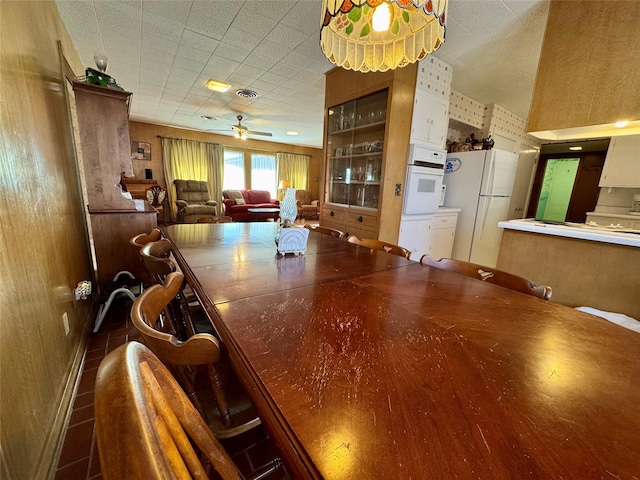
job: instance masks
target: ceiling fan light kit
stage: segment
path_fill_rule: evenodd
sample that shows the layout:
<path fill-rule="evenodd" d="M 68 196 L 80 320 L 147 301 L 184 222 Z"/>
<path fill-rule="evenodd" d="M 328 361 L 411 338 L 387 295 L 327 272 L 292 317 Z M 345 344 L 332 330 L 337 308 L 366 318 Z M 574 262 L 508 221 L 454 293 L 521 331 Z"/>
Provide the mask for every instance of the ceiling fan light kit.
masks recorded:
<path fill-rule="evenodd" d="M 238 124 L 231 127 L 231 131 L 234 132 L 234 137 L 238 139 L 245 140 L 248 138 L 248 135 L 272 136 L 272 133 L 266 132 L 262 132 L 250 130 L 245 126 L 241 124 L 243 117 L 242 115 L 237 115 Z M 217 130 L 222 132 L 229 132 L 229 130 Z M 215 132 L 216 130 L 209 130 Z"/>
<path fill-rule="evenodd" d="M 445 24 L 448 0 L 323 0 L 321 35 L 320 45 L 327 58 L 333 63 L 344 68 L 362 72 L 385 71 L 402 67 L 420 60 L 439 48 L 445 40 Z"/>

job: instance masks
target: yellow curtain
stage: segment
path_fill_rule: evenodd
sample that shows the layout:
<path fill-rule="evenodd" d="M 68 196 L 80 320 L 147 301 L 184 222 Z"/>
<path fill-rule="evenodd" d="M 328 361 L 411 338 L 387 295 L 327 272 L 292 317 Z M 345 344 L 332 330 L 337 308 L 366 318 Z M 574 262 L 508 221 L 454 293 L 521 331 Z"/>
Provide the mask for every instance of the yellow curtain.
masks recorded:
<path fill-rule="evenodd" d="M 175 188 L 173 182 L 177 179 L 206 181 L 211 199 L 220 202 L 222 187 L 222 170 L 224 163 L 221 145 L 182 139 L 167 138 L 161 137 L 163 165 L 166 181 L 172 220 L 175 221 L 177 213 Z"/>
<path fill-rule="evenodd" d="M 297 189 L 307 189 L 308 169 L 310 156 L 307 155 L 279 152 L 277 154 L 277 182 L 279 186 L 281 181 L 286 180 L 290 182 L 290 186 Z"/>

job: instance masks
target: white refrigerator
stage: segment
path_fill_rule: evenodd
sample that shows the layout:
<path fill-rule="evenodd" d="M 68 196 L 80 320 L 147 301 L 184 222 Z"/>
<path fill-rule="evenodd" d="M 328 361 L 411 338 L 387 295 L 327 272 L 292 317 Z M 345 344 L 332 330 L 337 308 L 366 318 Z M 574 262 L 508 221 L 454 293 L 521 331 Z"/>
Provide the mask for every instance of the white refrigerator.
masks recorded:
<path fill-rule="evenodd" d="M 448 154 L 444 180 L 446 187 L 446 206 L 460 208 L 452 254 L 453 258 L 492 267 L 496 265 L 502 233 L 502 229 L 497 226 L 498 222 L 508 219 L 509 204 L 514 182 L 518 160 L 517 155 L 507 151 L 493 149 Z"/>

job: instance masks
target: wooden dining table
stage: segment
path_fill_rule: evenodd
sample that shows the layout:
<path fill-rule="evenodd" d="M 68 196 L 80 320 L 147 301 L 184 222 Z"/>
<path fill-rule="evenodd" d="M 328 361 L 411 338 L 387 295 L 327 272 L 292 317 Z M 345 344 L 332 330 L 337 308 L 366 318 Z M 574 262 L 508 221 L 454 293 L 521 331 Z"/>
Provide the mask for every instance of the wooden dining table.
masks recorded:
<path fill-rule="evenodd" d="M 640 334 L 574 309 L 311 231 L 305 255 L 278 257 L 274 240 L 278 224 L 246 223 L 173 225 L 162 228 L 172 245 L 175 258 L 224 343 L 235 368 L 257 408 L 267 430 L 281 451 L 291 478 L 360 479 L 592 479 L 640 479 Z"/>

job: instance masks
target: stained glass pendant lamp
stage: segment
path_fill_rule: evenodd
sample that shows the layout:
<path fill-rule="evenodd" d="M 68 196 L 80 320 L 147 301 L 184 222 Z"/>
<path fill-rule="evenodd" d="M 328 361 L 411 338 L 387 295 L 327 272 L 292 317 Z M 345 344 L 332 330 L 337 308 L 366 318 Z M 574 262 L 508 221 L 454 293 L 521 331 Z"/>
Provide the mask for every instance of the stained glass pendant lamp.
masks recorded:
<path fill-rule="evenodd" d="M 445 23 L 448 0 L 323 0 L 321 35 L 320 45 L 324 53 L 331 62 L 346 69 L 350 69 L 362 72 L 381 71 L 399 68 L 420 60 L 440 47 L 445 38 Z"/>

